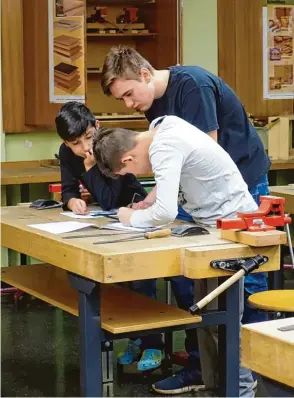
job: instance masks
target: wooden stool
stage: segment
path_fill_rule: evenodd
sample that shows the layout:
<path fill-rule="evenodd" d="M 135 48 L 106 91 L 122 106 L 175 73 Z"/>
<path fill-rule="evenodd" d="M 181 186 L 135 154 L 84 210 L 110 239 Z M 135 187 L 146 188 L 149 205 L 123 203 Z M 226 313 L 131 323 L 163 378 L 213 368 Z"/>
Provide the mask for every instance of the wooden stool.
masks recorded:
<path fill-rule="evenodd" d="M 289 312 L 294 312 L 294 290 L 269 290 L 271 291 L 266 291 L 253 294 L 249 296 L 248 300 L 249 304 L 257 308 L 268 311 Z"/>

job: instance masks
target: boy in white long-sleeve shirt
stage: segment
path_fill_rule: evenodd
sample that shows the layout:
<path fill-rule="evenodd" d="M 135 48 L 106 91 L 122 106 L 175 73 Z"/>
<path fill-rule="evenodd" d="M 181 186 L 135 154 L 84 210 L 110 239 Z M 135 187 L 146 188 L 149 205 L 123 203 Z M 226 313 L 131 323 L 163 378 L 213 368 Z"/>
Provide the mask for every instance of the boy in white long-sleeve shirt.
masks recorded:
<path fill-rule="evenodd" d="M 221 217 L 234 217 L 237 211 L 251 212 L 256 210 L 257 206 L 249 192 L 248 188 L 235 164 L 229 155 L 212 139 L 194 126 L 175 116 L 166 116 L 154 120 L 151 124 L 149 130 L 144 132 L 137 132 L 116 128 L 101 128 L 93 138 L 93 150 L 98 166 L 103 173 L 109 176 L 123 175 L 130 172 L 135 175 L 144 174 L 153 171 L 156 183 L 156 189 L 151 192 L 140 205 L 141 209 L 120 207 L 118 215 L 121 222 L 126 225 L 139 226 L 152 226 L 165 224 L 174 221 L 178 212 L 178 204 L 182 205 L 186 212 L 190 214 L 196 223 L 205 226 L 215 226 L 217 219 Z M 199 339 L 201 357 L 206 350 L 205 361 L 201 360 L 203 378 L 206 388 L 216 388 L 217 381 L 216 368 L 217 359 L 209 357 L 205 347 L 213 341 L 205 335 L 210 331 L 207 329 Z M 253 396 L 252 386 L 253 382 L 251 374 L 248 370 L 240 368 L 240 396 Z"/>
<path fill-rule="evenodd" d="M 155 120 L 151 123 L 149 131 L 139 133 L 122 129 L 101 129 L 94 138 L 94 152 L 98 166 L 105 175 L 142 174 L 153 171 L 156 183 L 156 189 L 145 198 L 146 210 L 136 210 L 122 207 L 119 211 L 119 217 L 124 224 L 135 226 L 150 226 L 163 224 L 174 221 L 177 215 L 179 203 L 191 215 L 196 223 L 208 226 L 215 226 L 216 219 L 222 217 L 232 217 L 238 211 L 253 211 L 257 209 L 257 205 L 249 193 L 247 186 L 236 166 L 229 155 L 209 137 L 192 125 L 175 116 L 166 116 Z"/>

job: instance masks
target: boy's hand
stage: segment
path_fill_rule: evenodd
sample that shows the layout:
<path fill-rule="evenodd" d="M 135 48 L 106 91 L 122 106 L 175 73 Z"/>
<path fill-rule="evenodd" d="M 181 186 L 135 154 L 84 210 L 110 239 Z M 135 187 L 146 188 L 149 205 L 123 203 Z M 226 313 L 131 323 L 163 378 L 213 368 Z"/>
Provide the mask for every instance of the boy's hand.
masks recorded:
<path fill-rule="evenodd" d="M 81 215 L 85 215 L 89 213 L 88 212 L 87 206 L 84 200 L 77 198 L 71 198 L 68 202 L 67 206 L 73 213 Z"/>
<path fill-rule="evenodd" d="M 130 226 L 131 225 L 130 221 L 132 214 L 134 211 L 135 210 L 128 208 L 124 207 L 120 207 L 122 208 L 119 208 L 118 215 L 119 220 L 122 224 L 126 226 Z"/>
<path fill-rule="evenodd" d="M 96 163 L 96 161 L 95 159 L 92 151 L 88 151 L 90 152 L 86 152 L 86 158 L 84 160 L 84 164 L 86 171 L 87 171 L 93 167 Z"/>
<path fill-rule="evenodd" d="M 139 201 L 141 202 L 133 203 L 131 207 L 131 208 L 135 210 L 141 210 L 146 209 L 151 206 L 152 206 L 152 203 L 149 203 L 145 201 Z"/>

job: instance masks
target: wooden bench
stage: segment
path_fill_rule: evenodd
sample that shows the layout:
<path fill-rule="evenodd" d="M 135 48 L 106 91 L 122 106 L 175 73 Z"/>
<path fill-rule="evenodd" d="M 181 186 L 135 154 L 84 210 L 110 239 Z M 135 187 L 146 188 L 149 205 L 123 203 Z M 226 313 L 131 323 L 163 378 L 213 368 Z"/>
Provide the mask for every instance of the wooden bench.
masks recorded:
<path fill-rule="evenodd" d="M 199 316 L 193 316 L 187 312 L 176 307 L 151 299 L 121 286 L 109 284 L 101 284 L 101 323 L 104 330 L 116 335 L 123 333 L 179 326 L 201 322 L 202 318 Z M 66 271 L 48 264 L 37 264 L 26 266 L 11 266 L 3 269 L 1 273 L 3 281 L 22 290 L 75 316 L 78 316 L 78 294 L 76 290 L 71 287 Z"/>

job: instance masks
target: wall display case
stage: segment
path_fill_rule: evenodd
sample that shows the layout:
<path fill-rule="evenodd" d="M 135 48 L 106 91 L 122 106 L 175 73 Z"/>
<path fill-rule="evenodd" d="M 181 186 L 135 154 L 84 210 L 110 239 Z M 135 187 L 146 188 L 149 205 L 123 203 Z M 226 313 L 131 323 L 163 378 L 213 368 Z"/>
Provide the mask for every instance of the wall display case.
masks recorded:
<path fill-rule="evenodd" d="M 73 57 L 71 51 L 76 43 L 69 42 L 66 36 L 72 37 L 77 27 L 77 20 L 81 13 L 82 3 L 84 7 L 85 41 L 82 54 L 79 53 L 79 61 L 83 56 L 85 85 L 85 104 L 94 112 L 104 125 L 114 125 L 131 128 L 146 128 L 147 122 L 143 115 L 126 108 L 123 103 L 103 94 L 100 83 L 102 67 L 105 56 L 112 46 L 120 44 L 134 47 L 148 59 L 155 68 L 164 68 L 181 62 L 181 12 L 179 0 L 55 0 L 56 11 L 59 16 L 54 23 L 58 24 L 57 29 L 63 33 L 54 39 L 54 51 L 59 51 L 60 63 L 75 65 L 75 60 L 65 61 L 65 58 Z M 2 59 L 3 118 L 4 132 L 17 132 L 36 131 L 52 129 L 56 113 L 61 105 L 50 102 L 49 81 L 49 65 L 48 0 L 2 0 Z M 54 78 L 59 85 L 60 93 L 65 88 L 69 92 L 74 92 L 77 76 L 72 76 L 71 84 L 60 86 L 64 79 L 63 65 L 59 65 L 59 69 L 55 71 Z M 72 75 L 77 73 L 73 70 Z"/>

